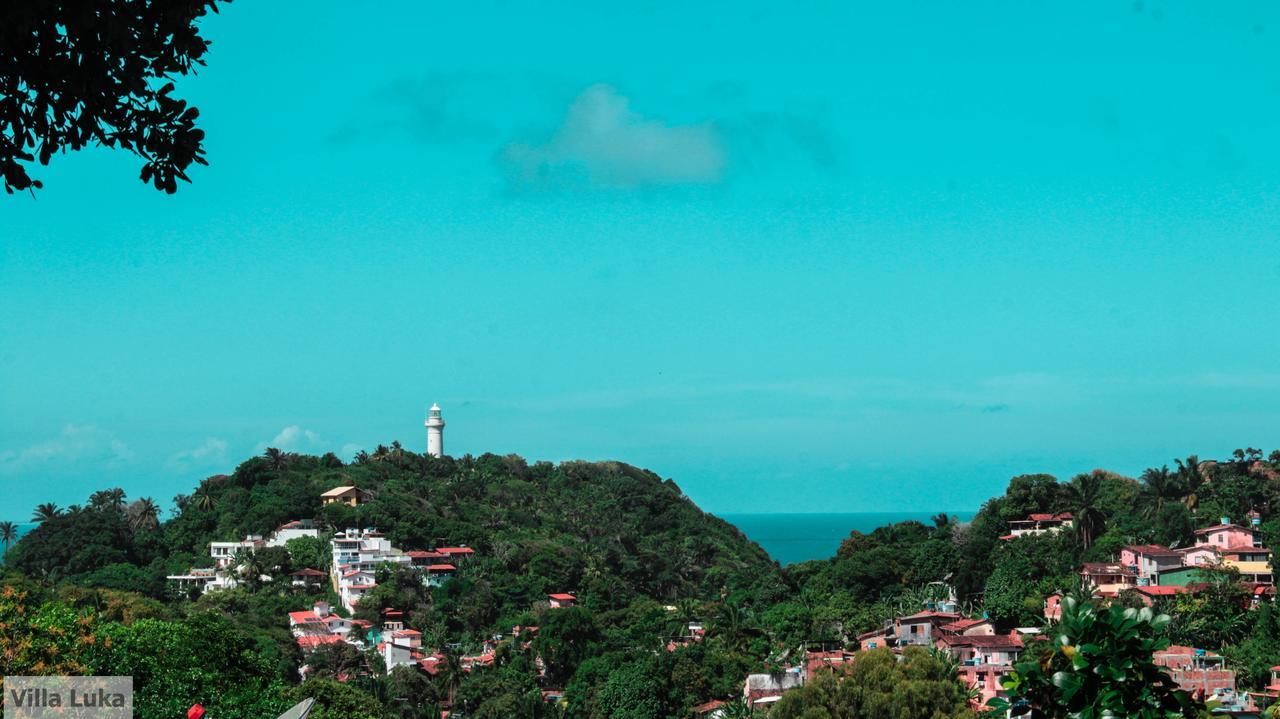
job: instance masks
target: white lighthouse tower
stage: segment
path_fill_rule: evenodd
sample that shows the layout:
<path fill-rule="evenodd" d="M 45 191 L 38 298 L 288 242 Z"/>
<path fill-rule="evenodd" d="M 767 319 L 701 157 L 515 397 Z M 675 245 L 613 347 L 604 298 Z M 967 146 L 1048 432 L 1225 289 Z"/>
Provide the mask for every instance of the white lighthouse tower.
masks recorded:
<path fill-rule="evenodd" d="M 434 403 L 429 410 L 428 417 L 424 424 L 427 429 L 427 454 L 438 458 L 443 456 L 443 430 L 445 423 L 441 415 L 441 410 L 438 404 Z"/>

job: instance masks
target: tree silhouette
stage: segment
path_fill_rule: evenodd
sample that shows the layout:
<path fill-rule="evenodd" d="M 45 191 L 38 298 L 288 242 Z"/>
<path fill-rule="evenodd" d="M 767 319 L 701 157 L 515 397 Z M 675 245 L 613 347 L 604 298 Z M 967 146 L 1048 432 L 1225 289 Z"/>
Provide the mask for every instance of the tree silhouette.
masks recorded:
<path fill-rule="evenodd" d="M 62 511 L 53 503 L 42 503 L 35 508 L 31 521 L 36 522 L 42 522 L 60 515 Z"/>
<path fill-rule="evenodd" d="M 277 448 L 272 447 L 268 447 L 265 451 L 263 456 L 267 461 L 269 467 L 274 471 L 280 471 L 286 467 L 290 459 L 289 454 Z"/>
<path fill-rule="evenodd" d="M 4 542 L 6 553 L 10 546 L 17 538 L 17 526 L 11 521 L 4 521 L 0 523 L 0 541 Z"/>
<path fill-rule="evenodd" d="M 1170 472 L 1169 467 L 1165 465 L 1159 468 L 1150 468 L 1144 471 L 1141 476 L 1143 497 L 1148 501 L 1148 516 L 1157 516 L 1167 500 L 1176 500 L 1182 497 L 1182 487 L 1178 476 Z"/>
<path fill-rule="evenodd" d="M 191 504 L 194 508 L 200 511 L 211 511 L 216 505 L 216 500 L 210 490 L 206 487 L 201 486 L 192 497 Z"/>
<path fill-rule="evenodd" d="M 1065 488 L 1067 497 L 1073 514 L 1073 523 L 1085 549 L 1091 547 L 1094 539 L 1103 532 L 1106 516 L 1101 507 L 1102 476 L 1095 473 L 1077 475 Z"/>
<path fill-rule="evenodd" d="M 1197 492 L 1204 483 L 1204 474 L 1197 455 L 1190 455 L 1185 462 L 1180 459 L 1175 459 L 1177 467 L 1176 475 L 1185 493 L 1184 502 L 1188 508 L 1194 511 L 1198 506 L 1199 500 Z"/>
<path fill-rule="evenodd" d="M 110 509 L 118 511 L 123 509 L 126 495 L 123 489 L 119 488 L 96 491 L 90 497 L 90 506 L 95 509 L 103 510 Z"/>
<path fill-rule="evenodd" d="M 200 112 L 174 96 L 172 78 L 193 72 L 203 61 L 209 42 L 201 37 L 195 23 L 209 11 L 217 12 L 217 0 L 25 0 L 0 3 L 0 148 L 0 168 L 6 193 L 42 187 L 42 183 L 30 177 L 25 166 L 36 161 L 45 166 L 54 154 L 93 145 L 124 149 L 144 159 L 141 180 L 169 193 L 176 192 L 177 180 L 189 181 L 185 170 L 194 162 L 204 165 L 203 131 L 194 126 Z"/>
<path fill-rule="evenodd" d="M 128 511 L 128 517 L 131 530 L 136 533 L 141 531 L 159 528 L 159 507 L 152 498 L 144 497 L 131 504 Z"/>

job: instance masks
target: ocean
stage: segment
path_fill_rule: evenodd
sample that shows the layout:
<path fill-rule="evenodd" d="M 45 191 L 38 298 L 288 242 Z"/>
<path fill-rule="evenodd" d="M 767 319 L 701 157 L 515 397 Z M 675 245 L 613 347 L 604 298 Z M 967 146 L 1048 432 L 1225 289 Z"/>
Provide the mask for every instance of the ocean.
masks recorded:
<path fill-rule="evenodd" d="M 843 513 L 784 513 L 722 514 L 718 516 L 738 527 L 746 536 L 760 545 L 776 560 L 784 565 L 816 559 L 826 559 L 834 555 L 842 540 L 848 537 L 851 531 L 870 532 L 878 527 L 909 520 L 917 520 L 931 526 L 931 518 L 942 511 L 925 512 Z M 964 522 L 971 520 L 974 512 L 946 512 Z"/>

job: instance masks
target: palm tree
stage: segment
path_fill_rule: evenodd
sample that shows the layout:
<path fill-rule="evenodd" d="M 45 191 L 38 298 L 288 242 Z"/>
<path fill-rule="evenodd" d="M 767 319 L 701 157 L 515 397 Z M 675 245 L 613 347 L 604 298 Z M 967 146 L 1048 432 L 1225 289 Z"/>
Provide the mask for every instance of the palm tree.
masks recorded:
<path fill-rule="evenodd" d="M 43 522 L 58 516 L 62 513 L 55 503 L 42 503 L 35 508 L 31 521 L 36 522 Z"/>
<path fill-rule="evenodd" d="M 144 497 L 133 503 L 129 509 L 129 523 L 134 534 L 144 530 L 152 530 L 159 527 L 159 508 L 152 498 Z"/>
<path fill-rule="evenodd" d="M 1180 459 L 1175 459 L 1177 466 L 1176 475 L 1185 493 L 1183 500 L 1187 507 L 1194 511 L 1198 505 L 1198 499 L 1197 492 L 1203 484 L 1205 479 L 1202 467 L 1196 455 L 1190 455 L 1185 462 Z"/>
<path fill-rule="evenodd" d="M 278 448 L 270 447 L 263 453 L 271 469 L 275 471 L 279 471 L 283 469 L 287 462 L 287 454 Z"/>
<path fill-rule="evenodd" d="M 948 527 L 952 522 L 952 518 L 944 512 L 931 517 L 931 519 L 936 529 L 942 529 Z"/>
<path fill-rule="evenodd" d="M 201 511 L 211 511 L 214 507 L 216 502 L 210 491 L 206 487 L 201 487 L 194 495 L 192 501 L 192 506 Z"/>
<path fill-rule="evenodd" d="M 1065 488 L 1065 493 L 1070 505 L 1076 530 L 1085 549 L 1091 548 L 1094 538 L 1103 533 L 1106 517 L 1100 505 L 1103 478 L 1099 473 L 1079 474 Z"/>
<path fill-rule="evenodd" d="M 17 525 L 11 521 L 4 521 L 0 523 L 0 541 L 4 542 L 6 553 L 12 543 L 17 540 Z"/>
<path fill-rule="evenodd" d="M 1142 473 L 1141 477 L 1143 497 L 1148 501 L 1148 516 L 1158 515 L 1167 500 L 1173 500 L 1180 499 L 1182 495 L 1180 478 L 1171 472 L 1166 464 L 1159 468 L 1149 468 Z"/>
<path fill-rule="evenodd" d="M 262 577 L 267 569 L 259 555 L 253 549 L 242 549 L 233 556 L 231 565 L 242 577 L 246 585 L 251 589 L 257 589 L 262 583 Z"/>
<path fill-rule="evenodd" d="M 123 489 L 119 488 L 96 491 L 90 497 L 90 507 L 101 510 L 112 509 L 119 511 L 123 508 L 126 495 Z"/>
<path fill-rule="evenodd" d="M 462 684 L 464 673 L 457 655 L 450 650 L 443 653 L 444 661 L 438 664 L 439 668 L 437 675 L 437 686 L 445 691 L 450 706 L 454 704 L 456 693 Z"/>

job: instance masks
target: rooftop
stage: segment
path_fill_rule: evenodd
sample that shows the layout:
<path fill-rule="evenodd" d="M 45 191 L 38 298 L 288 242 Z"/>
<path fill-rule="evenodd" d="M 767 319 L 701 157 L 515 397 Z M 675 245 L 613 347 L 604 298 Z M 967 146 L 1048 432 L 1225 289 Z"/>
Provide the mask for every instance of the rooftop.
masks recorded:
<path fill-rule="evenodd" d="M 342 495 L 358 489 L 354 486 L 339 486 L 322 493 L 320 497 L 333 497 Z"/>
<path fill-rule="evenodd" d="M 1146 544 L 1142 545 L 1126 545 L 1123 549 L 1139 554 L 1154 556 L 1176 557 L 1181 556 L 1179 552 L 1161 545 L 1151 544 Z"/>

